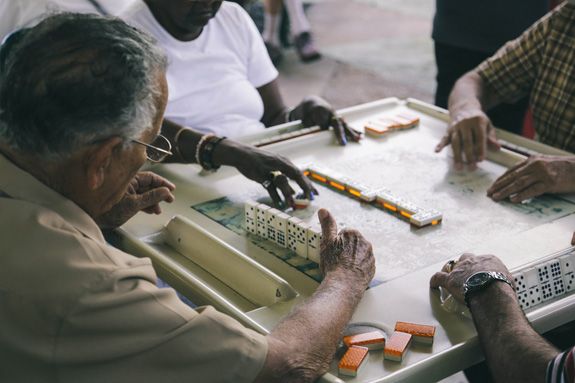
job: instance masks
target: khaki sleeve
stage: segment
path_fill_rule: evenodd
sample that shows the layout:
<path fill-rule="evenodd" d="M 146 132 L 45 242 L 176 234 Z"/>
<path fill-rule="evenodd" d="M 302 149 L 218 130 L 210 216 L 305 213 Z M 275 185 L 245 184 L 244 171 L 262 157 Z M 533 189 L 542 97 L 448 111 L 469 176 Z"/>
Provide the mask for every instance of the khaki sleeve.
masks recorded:
<path fill-rule="evenodd" d="M 252 382 L 263 366 L 267 352 L 267 342 L 264 336 L 244 327 L 240 323 L 208 306 L 196 311 L 183 304 L 172 289 L 155 287 L 154 274 L 149 264 L 135 267 L 118 270 L 81 297 L 76 305 L 63 320 L 57 342 L 55 356 L 63 367 L 60 372 L 61 382 L 125 382 L 136 381 L 140 383 L 177 382 Z"/>
<path fill-rule="evenodd" d="M 503 101 L 512 103 L 526 96 L 531 92 L 541 66 L 550 24 L 557 12 L 552 12 L 544 17 L 516 39 L 509 42 L 502 47 L 491 57 L 479 65 L 476 70 L 488 87 L 494 91 Z"/>

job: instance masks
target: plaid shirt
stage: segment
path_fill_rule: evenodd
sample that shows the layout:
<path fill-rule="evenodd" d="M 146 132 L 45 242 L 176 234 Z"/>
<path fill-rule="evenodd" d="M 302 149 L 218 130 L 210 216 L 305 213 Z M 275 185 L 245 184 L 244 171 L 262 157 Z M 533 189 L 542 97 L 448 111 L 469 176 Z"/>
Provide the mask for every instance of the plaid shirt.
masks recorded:
<path fill-rule="evenodd" d="M 495 55 L 478 66 L 477 71 L 487 85 L 491 89 L 505 102 L 513 102 L 529 94 L 538 141 L 575 153 L 575 5 L 563 4 L 545 16 L 519 37 L 503 46 Z"/>
<path fill-rule="evenodd" d="M 546 379 L 546 383 L 571 383 L 575 382 L 575 355 L 574 353 L 575 349 L 572 349 L 560 354 L 549 363 L 547 370 Z"/>

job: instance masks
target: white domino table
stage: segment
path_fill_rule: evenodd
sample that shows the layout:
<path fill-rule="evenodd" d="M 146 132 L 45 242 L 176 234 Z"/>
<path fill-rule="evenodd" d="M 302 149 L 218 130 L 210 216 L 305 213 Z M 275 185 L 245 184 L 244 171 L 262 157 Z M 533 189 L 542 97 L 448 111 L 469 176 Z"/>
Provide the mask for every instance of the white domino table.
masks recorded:
<path fill-rule="evenodd" d="M 301 128 L 296 122 L 268 129 L 256 136 L 242 138 L 245 142 L 258 143 L 281 142 L 265 145 L 266 149 L 286 156 L 302 167 L 310 163 L 332 169 L 369 187 L 387 188 L 411 201 L 444 213 L 441 225 L 418 229 L 378 208 L 362 203 L 319 185 L 320 194 L 308 209 L 288 213 L 312 225 L 317 224 L 315 213 L 320 206 L 329 209 L 341 226 L 357 228 L 373 243 L 377 262 L 376 282 L 366 293 L 353 318 L 352 323 L 366 323 L 390 333 L 397 320 L 437 326 L 434 345 L 412 347 L 401 363 L 383 361 L 382 351 L 371 352 L 357 377 L 337 377 L 336 361 L 323 381 L 382 382 L 433 382 L 483 359 L 474 328 L 470 319 L 444 311 L 437 294 L 428 287 L 430 277 L 447 261 L 465 252 L 497 254 L 519 277 L 530 278 L 523 286 L 523 300 L 533 285 L 533 272 L 547 266 L 552 286 L 557 277 L 553 254 L 567 248 L 575 227 L 575 204 L 571 196 L 539 198 L 525 204 L 495 203 L 485 196 L 486 189 L 508 167 L 522 158 L 507 150 L 490 154 L 475 172 L 456 172 L 451 169 L 448 151 L 436 155 L 432 149 L 444 133 L 448 118 L 445 111 L 419 101 L 390 98 L 338 111 L 351 125 L 361 130 L 369 119 L 407 111 L 421 118 L 420 127 L 390 134 L 378 139 L 365 137 L 360 144 L 337 145 L 331 132 L 322 131 L 296 137 Z M 262 333 L 268 332 L 295 305 L 316 290 L 319 273 L 313 263 L 243 231 L 243 203 L 248 200 L 270 202 L 263 187 L 246 179 L 233 169 L 220 169 L 216 174 L 202 174 L 196 165 L 157 165 L 151 169 L 176 183 L 176 202 L 162 205 L 164 213 L 158 216 L 139 214 L 119 230 L 119 245 L 131 253 L 152 258 L 159 275 L 198 304 L 211 304 Z M 567 289 L 569 265 L 565 270 L 564 287 L 551 297 L 547 283 L 541 301 L 526 308 L 527 315 L 538 331 L 547 331 L 575 318 L 575 295 Z M 504 132 L 498 135 L 511 146 L 541 153 L 563 155 L 568 153 Z M 566 265 L 564 257 L 558 264 Z M 204 256 L 216 253 L 219 257 Z"/>

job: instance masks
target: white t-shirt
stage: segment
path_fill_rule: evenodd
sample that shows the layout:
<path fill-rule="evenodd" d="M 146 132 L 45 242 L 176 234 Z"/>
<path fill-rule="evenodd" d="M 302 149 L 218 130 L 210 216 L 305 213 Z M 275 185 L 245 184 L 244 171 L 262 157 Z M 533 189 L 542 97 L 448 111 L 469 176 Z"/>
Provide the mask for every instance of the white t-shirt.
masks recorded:
<path fill-rule="evenodd" d="M 2 42 L 8 35 L 17 30 L 26 27 L 32 27 L 41 21 L 47 15 L 63 11 L 85 13 L 97 13 L 96 8 L 87 0 L 0 0 L 0 42 Z M 138 0 L 99 0 L 98 2 L 111 14 L 118 14 Z"/>
<path fill-rule="evenodd" d="M 189 42 L 183 42 L 174 38 L 158 23 L 145 3 L 140 2 L 126 12 L 122 17 L 131 24 L 153 35 L 164 49 L 169 59 L 167 75 L 169 95 L 165 117 L 174 122 L 198 130 L 233 137 L 252 134 L 265 127 L 260 121 L 264 111 L 263 101 L 256 89 L 274 80 L 278 74 L 269 57 L 262 39 L 255 25 L 246 12 L 237 4 L 224 1 L 216 16 L 210 20 L 198 38 Z"/>

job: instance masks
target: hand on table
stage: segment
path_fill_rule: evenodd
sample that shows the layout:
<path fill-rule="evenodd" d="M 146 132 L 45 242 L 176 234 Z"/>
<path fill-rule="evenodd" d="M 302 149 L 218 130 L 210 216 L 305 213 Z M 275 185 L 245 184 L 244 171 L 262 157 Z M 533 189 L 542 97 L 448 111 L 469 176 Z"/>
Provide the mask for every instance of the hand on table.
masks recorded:
<path fill-rule="evenodd" d="M 500 272 L 506 275 L 510 281 L 513 281 L 513 277 L 500 259 L 492 255 L 482 255 L 476 256 L 472 254 L 464 254 L 456 261 L 449 261 L 442 269 L 442 271 L 435 273 L 430 280 L 430 287 L 436 289 L 440 287 L 447 289 L 454 298 L 461 303 L 464 303 L 464 284 L 469 277 L 477 272 L 486 271 L 491 271 Z"/>
<path fill-rule="evenodd" d="M 519 164 L 513 167 L 496 180 L 492 186 L 487 190 L 487 195 L 495 201 L 500 201 L 504 199 L 509 198 L 511 202 L 518 203 L 545 193 L 564 193 L 575 192 L 575 157 L 571 156 L 534 156 Z"/>
<path fill-rule="evenodd" d="M 358 142 L 361 138 L 361 132 L 352 128 L 341 118 L 337 117 L 334 111 L 328 102 L 317 96 L 309 96 L 304 99 L 293 112 L 295 117 L 302 120 L 303 125 L 308 127 L 316 125 L 327 131 L 331 126 L 340 145 L 346 145 L 348 140 Z"/>
<path fill-rule="evenodd" d="M 325 209 L 319 209 L 318 214 L 322 230 L 322 239 L 320 249 L 320 268 L 324 276 L 332 272 L 337 273 L 339 272 L 363 284 L 367 287 L 374 275 L 375 271 L 375 260 L 371 243 L 366 240 L 359 231 L 351 229 L 345 229 L 338 233 L 336 222 L 331 214 Z"/>
<path fill-rule="evenodd" d="M 138 172 L 129 184 L 127 191 L 122 200 L 115 205 L 107 212 L 95 219 L 101 229 L 111 229 L 119 227 L 141 210 L 149 214 L 161 214 L 160 202 L 166 202 L 170 203 L 174 201 L 174 197 L 171 192 L 175 189 L 175 185 L 155 173 L 149 172 Z"/>
<path fill-rule="evenodd" d="M 458 114 L 453 117 L 446 134 L 436 146 L 435 151 L 439 152 L 446 146 L 451 145 L 454 159 L 454 166 L 456 170 L 463 170 L 465 162 L 471 170 L 475 169 L 477 162 L 483 161 L 486 157 L 487 146 L 494 150 L 500 150 L 500 145 L 496 138 L 495 131 L 489 119 L 485 113 L 481 111 L 467 111 Z"/>
<path fill-rule="evenodd" d="M 294 206 L 294 196 L 295 192 L 289 183 L 289 179 L 294 180 L 301 188 L 306 198 L 312 200 L 314 195 L 319 194 L 310 181 L 289 159 L 273 153 L 251 146 L 246 145 L 230 140 L 225 140 L 219 145 L 214 153 L 214 159 L 216 163 L 235 167 L 243 175 L 249 179 L 262 184 L 269 194 L 276 206 L 281 207 L 285 203 L 289 206 Z M 278 191 L 284 196 L 283 202 Z"/>

